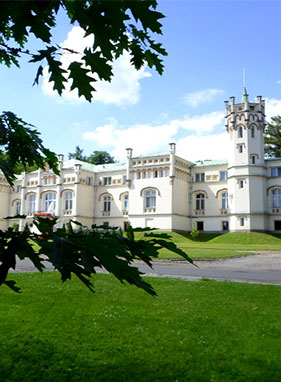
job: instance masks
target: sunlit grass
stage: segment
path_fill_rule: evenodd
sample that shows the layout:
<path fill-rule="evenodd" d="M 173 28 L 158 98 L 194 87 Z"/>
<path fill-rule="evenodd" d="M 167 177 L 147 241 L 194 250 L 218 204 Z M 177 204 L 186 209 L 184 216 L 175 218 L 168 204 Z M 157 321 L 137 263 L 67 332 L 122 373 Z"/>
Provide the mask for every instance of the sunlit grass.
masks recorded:
<path fill-rule="evenodd" d="M 156 289 L 159 297 L 153 298 L 134 287 L 124 286 L 108 275 L 98 275 L 95 279 L 97 296 L 93 295 L 76 279 L 61 285 L 57 272 L 41 274 L 16 274 L 11 277 L 17 280 L 23 291 L 19 296 L 4 286 L 0 290 L 0 350 L 0 382 L 14 382 L 119 381 L 154 382 L 161 381 L 224 381 L 281 381 L 281 288 L 277 286 L 252 285 L 210 281 L 192 282 L 169 279 L 148 279 Z"/>

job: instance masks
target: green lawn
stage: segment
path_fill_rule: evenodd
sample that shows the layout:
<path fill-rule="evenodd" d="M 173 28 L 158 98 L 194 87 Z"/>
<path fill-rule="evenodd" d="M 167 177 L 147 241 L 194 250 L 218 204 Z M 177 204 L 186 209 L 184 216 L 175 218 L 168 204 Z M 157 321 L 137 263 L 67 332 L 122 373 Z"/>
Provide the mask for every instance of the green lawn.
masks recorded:
<path fill-rule="evenodd" d="M 169 382 L 173 381 L 224 382 L 281 381 L 281 288 L 277 286 L 238 284 L 212 281 L 191 282 L 169 279 L 149 279 L 159 294 L 155 299 L 134 287 L 124 286 L 108 275 L 98 275 L 95 280 L 97 295 L 93 295 L 75 279 L 62 285 L 56 272 L 40 274 L 12 274 L 23 290 L 19 296 L 3 285 L 0 296 L 0 351 L 0 381 L 11 382 L 79 382 L 100 381 Z"/>
<path fill-rule="evenodd" d="M 181 234 L 172 232 L 174 233 L 168 233 L 174 242 L 191 257 L 195 259 L 214 259 L 247 255 L 251 254 L 251 251 L 281 251 L 281 235 L 273 235 L 262 233 L 240 233 L 212 234 L 201 234 L 198 241 L 192 241 L 189 234 Z M 162 249 L 159 257 L 163 259 L 177 259 L 181 257 L 167 250 Z M 140 233 L 138 237 L 142 237 Z"/>

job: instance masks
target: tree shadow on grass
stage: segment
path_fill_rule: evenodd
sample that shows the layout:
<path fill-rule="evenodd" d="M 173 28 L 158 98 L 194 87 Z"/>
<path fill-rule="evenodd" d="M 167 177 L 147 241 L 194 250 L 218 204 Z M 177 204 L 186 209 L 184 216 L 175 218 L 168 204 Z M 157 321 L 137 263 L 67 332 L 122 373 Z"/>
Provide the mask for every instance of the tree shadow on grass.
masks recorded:
<path fill-rule="evenodd" d="M 77 349 L 72 349 L 71 355 L 66 349 L 56 348 L 50 341 L 30 338 L 30 340 L 16 342 L 7 346 L 1 344 L 0 349 L 1 353 L 0 362 L 0 382 L 88 382 L 92 381 L 99 382 L 121 382 L 125 381 L 144 382 L 165 382 L 176 381 L 209 382 L 210 380 L 227 382 L 242 381 L 248 382 L 261 381 L 281 381 L 281 368 L 279 363 L 270 363 L 266 360 L 256 359 L 243 360 L 242 362 L 229 360 L 201 359 L 197 354 L 193 360 L 189 353 L 189 358 L 183 354 L 182 358 L 175 362 L 166 358 L 158 363 L 147 358 L 140 359 L 126 356 L 120 349 L 120 358 L 115 352 L 113 357 L 102 357 L 99 351 L 97 356 L 94 351 L 82 356 Z"/>

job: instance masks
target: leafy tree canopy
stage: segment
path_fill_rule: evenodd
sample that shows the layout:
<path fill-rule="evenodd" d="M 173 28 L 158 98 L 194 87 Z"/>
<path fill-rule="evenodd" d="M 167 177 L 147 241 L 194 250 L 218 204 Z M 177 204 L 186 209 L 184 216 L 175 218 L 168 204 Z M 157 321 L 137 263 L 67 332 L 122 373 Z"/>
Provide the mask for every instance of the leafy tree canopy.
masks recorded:
<path fill-rule="evenodd" d="M 76 146 L 75 151 L 74 153 L 69 153 L 68 156 L 69 159 L 75 159 L 87 162 L 93 164 L 97 165 L 102 164 L 114 163 L 114 157 L 110 156 L 109 152 L 103 151 L 95 151 L 89 156 L 87 156 L 83 155 L 83 149 L 82 149 L 78 146 Z"/>
<path fill-rule="evenodd" d="M 39 64 L 34 82 L 38 84 L 40 77 L 43 73 L 43 65 L 47 63 L 50 76 L 49 81 L 53 82 L 53 88 L 61 95 L 67 81 L 72 80 L 71 90 L 77 89 L 79 96 L 84 96 L 89 102 L 92 98 L 94 89 L 94 81 L 93 74 L 95 74 L 102 80 L 110 81 L 112 74 L 112 64 L 125 50 L 131 54 L 131 63 L 139 70 L 146 62 L 150 68 L 155 68 L 160 74 L 164 71 L 161 56 L 167 54 L 161 44 L 154 41 L 152 35 L 162 33 L 160 19 L 165 16 L 156 10 L 157 0 L 126 0 L 112 1 L 104 0 L 100 1 L 96 0 L 57 0 L 45 1 L 23 0 L 21 1 L 6 1 L 0 2 L 0 62 L 8 66 L 14 65 L 19 66 L 21 56 L 26 55 L 30 57 L 30 62 Z M 85 48 L 83 52 L 77 52 L 68 47 L 63 47 L 52 41 L 52 30 L 56 25 L 56 18 L 59 10 L 64 10 L 72 24 L 79 25 L 85 32 L 85 36 L 94 35 L 93 46 Z M 63 68 L 60 59 L 61 54 L 72 53 L 77 54 L 77 61 L 69 63 L 68 69 Z M 31 34 L 43 43 L 43 48 L 35 52 L 31 52 L 28 47 L 28 41 Z"/>
<path fill-rule="evenodd" d="M 281 116 L 279 115 L 272 118 L 271 123 L 268 123 L 265 132 L 265 153 L 269 156 L 281 157 Z"/>
<path fill-rule="evenodd" d="M 86 161 L 86 156 L 83 155 L 83 149 L 81 149 L 78 145 L 77 147 L 76 145 L 75 150 L 73 153 L 69 153 L 68 156 L 69 159 L 74 159 L 84 161 Z"/>

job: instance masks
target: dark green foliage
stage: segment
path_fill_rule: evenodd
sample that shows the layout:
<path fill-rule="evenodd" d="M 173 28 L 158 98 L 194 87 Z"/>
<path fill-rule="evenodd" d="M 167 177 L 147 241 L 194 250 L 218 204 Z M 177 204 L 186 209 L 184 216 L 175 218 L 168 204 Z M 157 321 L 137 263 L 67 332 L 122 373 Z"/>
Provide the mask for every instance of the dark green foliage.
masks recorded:
<path fill-rule="evenodd" d="M 75 151 L 74 153 L 69 153 L 69 159 L 75 159 L 87 162 L 93 164 L 97 165 L 102 164 L 114 163 L 114 157 L 110 156 L 109 152 L 103 151 L 94 151 L 91 155 L 87 156 L 83 155 L 83 149 L 82 149 L 78 146 L 76 146 Z"/>
<path fill-rule="evenodd" d="M 83 155 L 83 149 L 82 149 L 78 146 L 75 147 L 75 152 L 73 153 L 69 153 L 68 156 L 69 159 L 74 159 L 84 161 L 86 160 L 86 156 Z"/>
<path fill-rule="evenodd" d="M 21 233 L 11 228 L 0 234 L 0 285 L 4 283 L 18 292 L 17 287 L 11 282 L 7 284 L 6 279 L 10 268 L 15 269 L 17 256 L 20 260 L 28 258 L 39 271 L 44 271 L 43 261 L 48 261 L 60 272 L 62 281 L 69 280 L 74 273 L 92 292 L 94 287 L 89 277 L 96 273 L 96 268 L 104 268 L 122 282 L 127 282 L 143 289 L 151 295 L 156 294 L 151 285 L 144 281 L 139 270 L 133 263 L 136 259 L 144 261 L 147 265 L 152 266 L 151 259 L 157 257 L 160 249 L 165 248 L 180 255 L 192 264 L 191 259 L 173 243 L 168 241 L 170 235 L 164 234 L 146 234 L 146 240 L 134 240 L 134 230 L 130 228 L 131 238 L 125 237 L 119 228 L 98 226 L 93 225 L 91 230 L 84 230 L 79 222 L 69 222 L 67 226 L 53 231 L 58 218 L 49 219 L 37 217 L 34 223 L 41 234 L 31 234 L 27 228 Z M 137 229 L 137 231 L 147 231 L 147 229 Z M 73 224 L 78 228 L 73 230 Z"/>
<path fill-rule="evenodd" d="M 51 169 L 58 175 L 57 164 L 57 158 L 55 154 L 43 146 L 42 141 L 39 137 L 40 133 L 34 129 L 34 126 L 27 123 L 11 112 L 4 112 L 0 117 L 0 168 L 11 185 L 15 177 L 15 173 L 17 170 L 19 162 L 25 170 L 27 166 L 37 166 L 43 168 L 46 162 L 48 163 Z"/>
<path fill-rule="evenodd" d="M 91 155 L 86 158 L 86 161 L 90 163 L 98 165 L 101 164 L 105 164 L 114 163 L 114 157 L 110 156 L 110 155 L 108 152 L 104 151 L 94 151 Z"/>
<path fill-rule="evenodd" d="M 194 222 L 193 225 L 192 229 L 190 233 L 190 235 L 192 239 L 193 240 L 197 240 L 199 236 L 199 232 L 196 227 Z"/>
<path fill-rule="evenodd" d="M 14 65 L 19 66 L 21 55 L 28 55 L 31 63 L 40 63 L 33 84 L 38 84 L 43 72 L 43 65 L 48 64 L 50 76 L 49 81 L 53 82 L 53 89 L 61 95 L 65 88 L 65 84 L 68 79 L 72 80 L 71 90 L 77 89 L 79 96 L 84 96 L 86 100 L 91 101 L 94 89 L 93 85 L 94 81 L 93 73 L 97 74 L 100 79 L 110 81 L 112 76 L 112 64 L 125 50 L 131 54 L 131 62 L 138 70 L 147 62 L 150 68 L 154 67 L 161 75 L 163 71 L 162 56 L 167 54 L 165 50 L 160 43 L 156 43 L 151 37 L 152 34 L 162 34 L 162 24 L 158 21 L 165 16 L 156 10 L 157 0 L 114 1 L 82 0 L 77 1 L 61 0 L 45 1 L 23 0 L 20 1 L 6 1 L 0 2 L 0 62 L 8 66 Z M 76 52 L 68 48 L 64 48 L 52 41 L 52 29 L 56 24 L 56 18 L 59 10 L 63 10 L 69 17 L 71 24 L 79 25 L 85 32 L 85 36 L 94 35 L 94 45 L 81 52 Z M 59 59 L 66 50 L 77 55 L 77 61 L 70 63 L 68 68 L 63 68 Z M 26 47 L 31 33 L 43 44 L 44 48 L 33 53 Z"/>
<path fill-rule="evenodd" d="M 269 156 L 281 157 L 281 116 L 277 116 L 273 117 L 271 123 L 268 123 L 266 127 L 265 134 L 265 153 Z"/>

